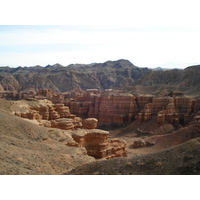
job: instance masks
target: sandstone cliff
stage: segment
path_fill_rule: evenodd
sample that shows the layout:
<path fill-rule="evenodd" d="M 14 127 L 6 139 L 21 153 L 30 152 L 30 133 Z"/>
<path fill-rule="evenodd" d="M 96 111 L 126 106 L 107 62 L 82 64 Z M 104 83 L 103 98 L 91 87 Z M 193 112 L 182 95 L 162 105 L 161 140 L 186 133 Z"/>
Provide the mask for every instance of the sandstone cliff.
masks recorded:
<path fill-rule="evenodd" d="M 127 156 L 126 147 L 126 143 L 124 140 L 116 139 L 118 138 L 108 141 L 108 136 L 109 132 L 96 129 L 85 129 L 81 130 L 76 130 L 70 133 L 76 142 L 75 144 L 67 144 L 70 146 L 74 146 L 85 147 L 87 151 L 87 154 L 96 158 L 104 158 L 108 159 L 116 157 L 125 157 Z"/>
<path fill-rule="evenodd" d="M 56 128 L 64 130 L 75 130 L 71 132 L 67 132 L 75 139 L 67 143 L 68 146 L 85 147 L 88 155 L 97 158 L 105 158 L 109 159 L 110 158 L 117 157 L 126 156 L 126 142 L 117 138 L 110 141 L 107 140 L 109 132 L 96 129 L 98 122 L 98 120 L 94 118 L 87 118 L 83 120 L 75 115 L 71 114 L 68 107 L 63 104 L 54 104 L 50 101 L 45 100 L 41 100 L 34 104 L 36 105 L 28 106 L 29 105 L 20 106 L 23 112 L 17 111 L 19 112 L 14 112 L 14 114 L 23 118 L 28 118 L 28 119 L 37 121 L 39 125 L 44 126 L 50 128 Z"/>

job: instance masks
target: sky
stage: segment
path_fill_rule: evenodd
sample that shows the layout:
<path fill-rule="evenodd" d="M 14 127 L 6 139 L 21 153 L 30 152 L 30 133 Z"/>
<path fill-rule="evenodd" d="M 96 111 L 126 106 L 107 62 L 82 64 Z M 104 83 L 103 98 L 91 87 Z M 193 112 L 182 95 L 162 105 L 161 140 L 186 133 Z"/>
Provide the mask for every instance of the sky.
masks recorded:
<path fill-rule="evenodd" d="M 0 14 L 4 17 L 0 24 L 0 66 L 32 66 L 39 65 L 43 66 L 59 63 L 65 66 L 74 63 L 80 63 L 85 64 L 103 62 L 110 60 L 127 59 L 137 66 L 142 67 L 154 67 L 183 68 L 191 65 L 200 64 L 199 48 L 200 46 L 200 29 L 198 12 L 198 1 L 184 1 L 174 0 L 162 1 L 154 0 L 150 1 L 144 0 L 137 1 L 133 0 L 115 1 L 110 0 L 102 1 L 79 1 L 75 0 L 71 1 L 62 1 L 58 0 L 56 4 L 48 1 L 31 1 L 28 5 L 26 1 L 12 1 L 12 9 L 10 0 L 7 0 Z M 17 9 L 17 5 L 24 5 Z M 5 9 L 9 8 L 9 13 Z"/>

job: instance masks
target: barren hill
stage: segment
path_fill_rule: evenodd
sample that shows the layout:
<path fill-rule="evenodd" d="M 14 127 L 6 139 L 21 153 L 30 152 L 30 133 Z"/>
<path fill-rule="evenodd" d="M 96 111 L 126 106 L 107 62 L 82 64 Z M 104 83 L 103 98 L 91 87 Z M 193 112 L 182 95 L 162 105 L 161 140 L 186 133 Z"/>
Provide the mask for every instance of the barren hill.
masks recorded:
<path fill-rule="evenodd" d="M 0 82 L 4 89 L 5 90 L 15 91 L 20 92 L 24 92 L 32 90 L 36 90 L 39 88 L 46 88 L 51 89 L 55 92 L 59 93 L 74 89 L 80 86 L 83 89 L 93 88 L 104 89 L 111 88 L 115 88 L 122 85 L 132 85 L 135 79 L 139 78 L 149 69 L 145 68 L 139 68 L 135 66 L 130 62 L 126 60 L 119 60 L 117 61 L 110 61 L 103 63 L 98 63 L 86 65 L 76 64 L 65 67 L 61 65 L 57 64 L 53 65 L 54 66 L 49 65 L 45 67 L 38 66 L 32 67 L 20 67 L 16 68 L 2 67 L 0 69 Z"/>
<path fill-rule="evenodd" d="M 84 90 L 93 88 L 102 89 L 116 88 L 121 87 L 133 92 L 138 93 L 139 90 L 142 93 L 159 92 L 165 90 L 173 90 L 184 92 L 190 95 L 198 96 L 197 90 L 200 84 L 200 66 L 192 66 L 182 70 L 175 69 L 166 71 L 160 70 L 156 71 L 146 68 L 135 67 L 130 61 L 121 59 L 117 61 L 108 61 L 104 63 L 80 64 L 72 64 L 66 67 L 59 64 L 51 65 L 44 67 L 39 66 L 29 67 L 20 67 L 16 68 L 2 67 L 0 69 L 0 90 L 21 92 L 36 91 L 40 88 L 44 88 L 51 89 L 57 93 L 65 92 L 79 87 Z"/>

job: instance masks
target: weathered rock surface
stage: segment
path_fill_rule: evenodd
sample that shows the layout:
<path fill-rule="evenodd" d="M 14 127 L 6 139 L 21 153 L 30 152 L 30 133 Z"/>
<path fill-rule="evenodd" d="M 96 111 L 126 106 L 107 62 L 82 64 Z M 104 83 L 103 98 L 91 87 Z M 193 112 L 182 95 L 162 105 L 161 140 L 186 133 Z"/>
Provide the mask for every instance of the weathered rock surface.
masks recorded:
<path fill-rule="evenodd" d="M 194 116 L 200 109 L 200 100 L 182 96 L 171 95 L 156 97 L 152 95 L 151 96 L 143 95 L 132 95 L 118 91 L 109 90 L 107 91 L 102 91 L 95 89 L 91 89 L 84 92 L 79 88 L 61 95 L 63 94 L 56 94 L 52 91 L 48 89 L 41 89 L 36 94 L 33 92 L 16 94 L 15 92 L 10 93 L 11 96 L 7 96 L 8 98 L 21 99 L 21 98 L 32 99 L 36 98 L 41 99 L 50 99 L 57 103 L 46 106 L 45 105 L 32 107 L 32 110 L 36 110 L 42 116 L 42 120 L 56 120 L 62 118 L 70 118 L 74 119 L 76 116 L 82 118 L 96 118 L 98 121 L 98 126 L 114 124 L 121 125 L 126 125 L 137 120 L 137 122 L 141 124 L 155 119 L 159 126 L 163 126 L 166 124 L 171 124 L 177 129 L 183 126 L 188 125 L 194 120 Z M 36 113 L 32 114 L 24 114 L 24 117 L 31 118 L 38 118 Z M 79 119 L 79 123 L 74 127 L 81 127 L 81 123 Z M 50 124 L 45 122 L 45 124 Z"/>
<path fill-rule="evenodd" d="M 15 112 L 15 115 L 33 120 L 38 120 L 39 124 L 47 127 L 57 128 L 61 129 L 66 130 L 77 128 L 81 128 L 82 126 L 82 119 L 71 114 L 68 107 L 63 104 L 54 104 L 50 101 L 47 101 L 47 103 L 39 104 L 37 104 L 33 106 L 27 107 L 25 112 Z"/>
<path fill-rule="evenodd" d="M 98 119 L 99 123 L 99 125 L 105 125 L 113 123 L 119 124 L 121 125 L 132 121 L 136 112 L 137 106 L 135 99 L 136 98 L 131 95 L 127 95 L 117 96 L 119 95 L 114 96 L 114 95 L 110 96 L 92 95 L 87 92 L 87 96 L 83 94 L 83 97 L 71 102 L 70 103 L 69 105 L 71 113 L 73 113 L 80 117 L 85 117 L 94 118 Z"/>
<path fill-rule="evenodd" d="M 115 157 L 123 157 L 127 155 L 125 148 L 126 148 L 126 142 L 122 140 L 118 139 L 113 139 L 110 141 L 108 141 L 108 136 L 109 132 L 97 129 L 82 129 L 80 130 L 75 130 L 71 132 L 71 134 L 76 143 L 71 143 L 67 144 L 70 146 L 74 146 L 85 147 L 87 151 L 87 154 L 96 158 L 107 158 L 107 159 Z"/>
<path fill-rule="evenodd" d="M 151 142 L 143 140 L 137 140 L 135 141 L 134 141 L 132 145 L 134 148 L 138 148 L 142 147 L 151 146 L 155 144 L 155 142 Z"/>
<path fill-rule="evenodd" d="M 82 128 L 85 129 L 95 129 L 97 126 L 98 120 L 94 118 L 86 118 L 88 119 L 84 119 L 82 123 Z"/>

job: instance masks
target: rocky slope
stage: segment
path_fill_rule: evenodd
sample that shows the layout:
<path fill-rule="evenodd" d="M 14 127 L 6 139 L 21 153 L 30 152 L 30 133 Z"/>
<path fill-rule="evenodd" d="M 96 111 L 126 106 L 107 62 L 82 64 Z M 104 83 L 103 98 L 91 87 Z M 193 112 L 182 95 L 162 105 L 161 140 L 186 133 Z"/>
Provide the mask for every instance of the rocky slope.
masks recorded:
<path fill-rule="evenodd" d="M 149 154 L 137 157 L 120 158 L 116 158 L 109 160 L 104 160 L 98 161 L 94 163 L 89 163 L 80 167 L 78 167 L 69 172 L 64 174 L 70 175 L 68 174 L 90 175 L 200 175 L 200 138 L 195 138 L 197 139 L 190 140 L 182 144 L 171 147 L 164 150 Z"/>
<path fill-rule="evenodd" d="M 59 129 L 52 129 L 40 126 L 36 124 L 30 122 L 22 118 L 13 115 L 11 112 L 17 105 L 13 102 L 9 102 L 2 100 L 0 100 L 0 159 L 0 174 L 7 174 L 5 175 L 14 174 L 60 174 L 64 173 L 64 172 L 84 163 L 96 161 L 93 157 L 87 155 L 86 149 L 82 147 L 77 147 L 77 148 L 66 146 L 67 143 L 72 141 L 71 136 L 64 131 Z"/>
<path fill-rule="evenodd" d="M 61 104 L 52 104 L 52 102 L 48 100 L 37 100 L 35 99 L 31 101 L 21 100 L 23 101 L 11 101 L 1 100 L 2 105 L 0 105 L 0 108 L 5 106 L 3 104 L 9 105 L 9 109 L 13 114 L 19 116 L 22 120 L 22 118 L 28 122 L 32 122 L 32 126 L 36 126 L 40 132 L 38 125 L 47 127 L 53 129 L 43 129 L 43 131 L 47 133 L 45 141 L 48 141 L 48 137 L 53 133 L 57 131 L 65 138 L 60 140 L 65 143 L 63 144 L 70 147 L 75 147 L 74 149 L 78 147 L 85 147 L 85 153 L 96 158 L 107 158 L 107 159 L 115 157 L 126 156 L 126 142 L 122 140 L 118 139 L 113 140 L 109 141 L 108 138 L 109 132 L 96 129 L 98 120 L 94 118 L 88 118 L 83 120 L 75 115 L 70 114 L 69 108 Z M 12 128 L 6 119 L 2 120 L 11 130 Z M 5 136 L 4 127 L 1 133 L 3 137 Z M 32 133 L 37 135 L 42 133 L 35 133 L 35 130 L 33 128 Z M 19 118 L 15 123 L 20 125 Z M 55 140 L 59 139 L 59 134 L 57 138 L 55 134 Z M 23 130 L 19 130 L 19 134 L 23 134 L 21 131 Z M 10 115 L 11 120 L 15 120 Z M 27 132 L 23 135 L 26 136 Z M 72 131 L 66 131 L 70 129 Z"/>
<path fill-rule="evenodd" d="M 65 130 L 42 127 L 38 125 L 37 118 L 30 120 L 13 115 L 18 109 L 18 113 L 23 113 L 38 104 L 37 100 L 31 101 L 12 101 L 0 100 L 0 136 L 1 140 L 0 151 L 0 174 L 62 174 L 67 172 L 67 174 L 199 174 L 199 139 L 190 140 L 200 136 L 200 115 L 194 116 L 194 123 L 177 131 L 172 130 L 172 133 L 161 133 L 158 135 L 145 136 L 145 145 L 140 148 L 135 149 L 133 145 L 135 141 L 144 139 L 144 136 L 140 135 L 144 133 L 139 131 L 137 137 L 130 131 L 134 131 L 133 127 L 128 131 L 133 124 L 123 130 L 120 139 L 115 138 L 118 134 L 108 134 L 108 132 L 89 128 L 95 128 L 97 121 L 93 119 L 87 120 L 83 120 L 83 126 L 88 129 Z M 115 159 L 116 156 L 129 156 L 126 158 Z M 43 104 L 49 105 L 49 101 L 42 99 Z M 60 104 L 58 104 L 60 109 L 64 107 Z M 143 122 L 148 123 L 152 125 L 152 121 Z M 94 157 L 103 159 L 97 161 Z M 113 158 L 106 161 L 105 158 Z M 92 163 L 87 165 L 85 166 L 86 163 Z M 124 134 L 127 130 L 128 134 Z M 68 113 L 68 110 L 64 110 Z"/>
<path fill-rule="evenodd" d="M 9 91 L 25 92 L 31 90 L 36 91 L 40 88 L 46 88 L 51 89 L 56 93 L 63 92 L 74 89 L 80 86 L 82 89 L 95 88 L 103 89 L 110 88 L 114 88 L 123 85 L 132 85 L 135 79 L 139 78 L 149 69 L 145 68 L 139 68 L 135 66 L 127 60 L 120 60 L 116 61 L 110 61 L 103 63 L 98 63 L 87 65 L 70 65 L 66 67 L 56 64 L 52 66 L 49 65 L 45 67 L 38 66 L 32 67 L 20 67 L 16 68 L 2 67 L 0 69 L 0 82 L 4 90 Z"/>
<path fill-rule="evenodd" d="M 175 69 L 166 71 L 160 70 L 156 71 L 146 68 L 140 68 L 135 66 L 127 60 L 119 60 L 117 61 L 108 61 L 104 63 L 95 63 L 86 65 L 80 64 L 73 64 L 66 67 L 59 64 L 51 65 L 44 67 L 39 66 L 31 67 L 20 67 L 16 68 L 0 67 L 0 92 L 6 91 L 25 92 L 33 91 L 37 92 L 39 89 L 44 88 L 51 89 L 57 93 L 65 92 L 79 87 L 84 90 L 92 88 L 103 89 L 116 88 L 121 87 L 128 90 L 133 93 L 156 93 L 169 90 L 183 92 L 189 95 L 200 96 L 198 92 L 198 88 L 200 85 L 200 66 L 192 66 L 182 70 Z"/>

